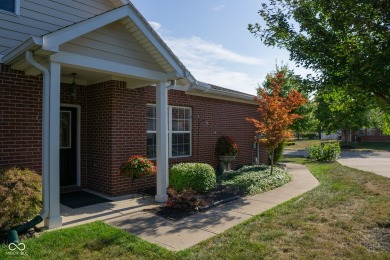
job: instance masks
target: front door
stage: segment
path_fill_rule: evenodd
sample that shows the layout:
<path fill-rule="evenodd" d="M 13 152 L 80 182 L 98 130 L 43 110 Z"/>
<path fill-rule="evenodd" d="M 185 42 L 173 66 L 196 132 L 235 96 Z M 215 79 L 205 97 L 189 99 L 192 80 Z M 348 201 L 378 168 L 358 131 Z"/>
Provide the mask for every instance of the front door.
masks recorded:
<path fill-rule="evenodd" d="M 61 105 L 60 112 L 60 186 L 77 185 L 77 128 L 77 108 L 73 107 L 62 107 Z"/>

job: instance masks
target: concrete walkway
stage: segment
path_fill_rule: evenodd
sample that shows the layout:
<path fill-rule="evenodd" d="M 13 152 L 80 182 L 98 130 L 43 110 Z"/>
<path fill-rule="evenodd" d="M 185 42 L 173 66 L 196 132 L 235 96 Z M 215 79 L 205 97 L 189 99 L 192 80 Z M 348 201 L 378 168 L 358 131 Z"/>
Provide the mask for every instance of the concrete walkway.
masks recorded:
<path fill-rule="evenodd" d="M 173 221 L 145 212 L 140 211 L 119 216 L 114 216 L 104 221 L 107 223 L 119 227 L 152 243 L 155 243 L 168 249 L 178 251 L 192 246 L 217 234 L 219 234 L 236 225 L 275 206 L 314 188 L 319 184 L 318 180 L 311 174 L 305 166 L 294 164 L 287 164 L 288 172 L 293 176 L 293 181 L 283 186 L 268 192 L 245 198 L 212 209 L 208 211 L 187 217 L 180 221 Z"/>
<path fill-rule="evenodd" d="M 343 165 L 361 170 L 370 172 L 390 178 L 390 152 L 366 152 L 362 153 L 348 152 L 343 152 L 340 159 L 337 161 Z"/>
<path fill-rule="evenodd" d="M 135 213 L 137 213 L 145 209 L 154 208 L 160 205 L 156 203 L 153 198 L 149 197 L 145 197 L 139 196 L 135 197 L 131 195 L 120 196 L 116 197 L 109 197 L 102 194 L 87 190 L 89 192 L 105 198 L 112 201 L 79 208 L 73 209 L 62 204 L 60 206 L 60 210 L 62 218 L 63 224 L 61 228 L 66 228 L 92 222 L 99 220 L 105 221 L 106 220 L 115 219 L 126 216 L 130 216 Z"/>

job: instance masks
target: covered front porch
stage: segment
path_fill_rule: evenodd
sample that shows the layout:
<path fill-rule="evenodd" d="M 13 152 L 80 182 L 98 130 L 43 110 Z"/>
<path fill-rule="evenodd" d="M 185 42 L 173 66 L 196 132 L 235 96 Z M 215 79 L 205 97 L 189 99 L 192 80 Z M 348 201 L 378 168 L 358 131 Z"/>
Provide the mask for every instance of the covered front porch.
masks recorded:
<path fill-rule="evenodd" d="M 146 110 L 145 103 L 140 102 L 139 95 L 144 95 L 144 100 L 154 100 L 156 104 L 156 163 L 158 167 L 156 182 L 157 192 L 155 199 L 159 203 L 167 200 L 166 190 L 168 183 L 168 158 L 167 127 L 168 89 L 191 84 L 197 84 L 195 80 L 149 25 L 132 6 L 126 5 L 121 7 L 40 37 L 32 37 L 3 57 L 3 61 L 14 69 L 23 71 L 28 75 L 42 75 L 42 162 L 43 196 L 44 203 L 41 215 L 49 229 L 63 225 L 60 209 L 60 184 L 87 188 L 111 195 L 118 194 L 117 189 L 126 190 L 127 181 L 117 173 L 120 165 L 130 155 L 146 155 L 146 140 L 139 133 L 146 130 L 145 114 Z M 155 90 L 154 98 L 146 97 L 145 90 L 141 92 L 138 88 L 151 85 Z M 63 172 L 67 172 L 73 176 L 65 179 Z M 66 155 L 66 150 L 72 148 L 71 155 Z M 134 117 L 123 117 L 123 114 L 130 114 Z"/>
<path fill-rule="evenodd" d="M 158 204 L 152 197 L 132 194 L 112 197 L 89 190 L 87 192 L 97 195 L 110 201 L 106 202 L 77 208 L 72 208 L 62 204 L 60 206 L 60 210 L 62 218 L 62 227 L 70 227 L 99 220 L 104 221 L 108 221 L 128 215 L 143 211 L 143 210 L 157 207 Z"/>

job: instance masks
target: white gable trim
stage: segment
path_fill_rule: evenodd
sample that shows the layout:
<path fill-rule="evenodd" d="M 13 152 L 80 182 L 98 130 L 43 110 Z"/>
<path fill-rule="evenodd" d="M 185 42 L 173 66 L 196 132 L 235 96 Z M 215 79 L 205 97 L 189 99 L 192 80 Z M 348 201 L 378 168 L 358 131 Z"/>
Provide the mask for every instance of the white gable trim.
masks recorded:
<path fill-rule="evenodd" d="M 101 59 L 71 53 L 65 52 L 60 52 L 50 56 L 51 61 L 69 65 L 76 67 L 84 68 L 88 68 L 93 70 L 109 72 L 115 74 L 128 77 L 130 76 L 136 78 L 157 81 L 165 81 L 169 79 L 172 75 L 157 71 L 155 71 L 138 67 Z"/>
<path fill-rule="evenodd" d="M 176 71 L 180 74 L 182 78 L 186 78 L 186 69 L 183 68 L 178 61 L 178 59 L 171 53 L 167 47 L 162 41 L 156 34 L 150 26 L 144 19 L 140 18 L 140 14 L 133 8 L 129 8 L 129 16 L 130 18 L 139 29 L 143 32 L 146 37 L 158 50 L 161 54 L 175 70 Z"/>
<path fill-rule="evenodd" d="M 43 36 L 43 42 L 42 49 L 52 51 L 58 52 L 60 45 L 67 42 L 77 38 L 83 35 L 106 25 L 113 22 L 121 19 L 128 16 L 128 6 L 124 6 L 113 10 L 91 18 L 70 26 L 64 28 L 49 34 Z"/>
<path fill-rule="evenodd" d="M 163 42 L 137 10 L 130 4 L 127 4 L 123 6 L 75 24 L 43 36 L 43 42 L 42 49 L 55 52 L 58 52 L 60 45 L 70 41 L 90 32 L 111 23 L 125 18 L 129 18 L 168 62 L 180 76 L 180 78 L 188 77 L 189 74 L 187 70 L 178 59 Z M 125 27 L 129 29 L 129 25 L 123 22 Z"/>

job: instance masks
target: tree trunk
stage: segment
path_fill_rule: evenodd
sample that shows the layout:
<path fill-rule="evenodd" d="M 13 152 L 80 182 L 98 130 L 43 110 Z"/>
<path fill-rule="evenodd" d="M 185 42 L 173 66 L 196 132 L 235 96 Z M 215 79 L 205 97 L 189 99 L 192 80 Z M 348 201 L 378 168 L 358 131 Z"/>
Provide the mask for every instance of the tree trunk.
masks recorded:
<path fill-rule="evenodd" d="M 269 153 L 269 155 L 271 163 L 270 175 L 274 174 L 273 173 L 274 159 L 274 150 L 276 149 L 271 149 Z"/>

